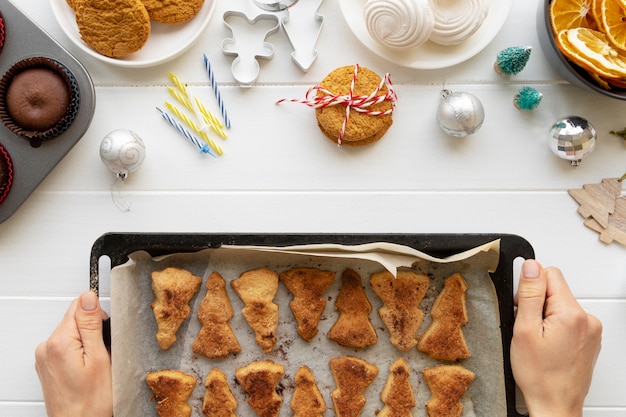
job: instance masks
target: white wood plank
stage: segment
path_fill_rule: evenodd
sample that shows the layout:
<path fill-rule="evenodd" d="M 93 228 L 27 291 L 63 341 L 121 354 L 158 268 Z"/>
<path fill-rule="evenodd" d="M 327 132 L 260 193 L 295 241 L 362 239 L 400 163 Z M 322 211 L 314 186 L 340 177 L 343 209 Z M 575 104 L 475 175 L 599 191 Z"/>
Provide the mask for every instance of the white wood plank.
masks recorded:
<path fill-rule="evenodd" d="M 476 190 L 564 190 L 624 174 L 623 155 L 626 150 L 626 141 L 608 133 L 626 126 L 622 116 L 626 111 L 626 102 L 608 102 L 606 98 L 584 94 L 574 87 L 541 86 L 545 96 L 540 109 L 533 113 L 522 113 L 511 104 L 516 88 L 490 85 L 451 87 L 459 91 L 468 91 L 482 98 L 486 113 L 485 123 L 478 132 L 468 138 L 451 138 L 436 125 L 435 112 L 440 96 L 440 86 L 398 85 L 399 102 L 393 125 L 378 143 L 362 148 L 338 147 L 317 129 L 313 110 L 302 104 L 286 103 L 275 105 L 277 99 L 303 97 L 305 87 L 261 87 L 249 90 L 234 88 L 225 91 L 230 95 L 232 127 L 227 140 L 213 137 L 224 149 L 224 155 L 218 158 L 200 154 L 196 148 L 161 119 L 156 107 L 171 99 L 165 87 L 134 88 L 131 95 L 122 87 L 98 89 L 97 113 L 88 132 L 41 186 L 43 190 L 66 191 L 109 191 L 115 176 L 100 162 L 98 150 L 101 140 L 113 129 L 129 129 L 139 133 L 146 145 L 146 158 L 142 166 L 125 181 L 123 189 L 149 191 L 246 190 L 343 191 L 366 190 L 402 191 L 411 190 L 471 191 Z M 576 168 L 554 155 L 550 149 L 549 130 L 556 121 L 569 114 L 583 115 L 596 127 L 598 137 L 596 149 Z M 209 104 L 212 94 L 208 86 L 188 89 Z"/>
<path fill-rule="evenodd" d="M 0 401 L 0 414 L 13 417 L 46 417 L 45 403 L 39 402 L 34 403 L 30 402 L 4 402 Z"/>
<path fill-rule="evenodd" d="M 20 239 L 0 238 L 0 278 L 0 294 L 20 296 L 73 295 L 87 288 L 91 245 L 101 234 L 113 231 L 136 232 L 297 233 L 513 233 L 524 237 L 534 246 L 538 259 L 548 265 L 559 265 L 570 279 L 574 291 L 579 297 L 625 298 L 626 259 L 622 247 L 616 244 L 606 245 L 598 241 L 598 235 L 583 225 L 575 202 L 565 193 L 463 193 L 461 200 L 457 193 L 225 193 L 133 193 L 125 196 L 132 205 L 130 212 L 122 212 L 113 203 L 109 193 L 57 193 L 37 192 L 12 218 L 0 225 L 0 236 L 20 236 Z"/>

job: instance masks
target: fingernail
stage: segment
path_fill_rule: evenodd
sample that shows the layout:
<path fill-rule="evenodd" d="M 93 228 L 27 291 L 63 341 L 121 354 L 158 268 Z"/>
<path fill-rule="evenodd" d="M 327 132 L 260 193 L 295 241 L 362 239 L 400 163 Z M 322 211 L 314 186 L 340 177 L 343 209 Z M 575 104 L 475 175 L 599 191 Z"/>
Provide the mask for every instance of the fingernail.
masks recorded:
<path fill-rule="evenodd" d="M 81 300 L 81 308 L 85 311 L 92 311 L 96 310 L 98 303 L 98 298 L 97 296 L 94 292 L 90 291 L 82 295 Z"/>
<path fill-rule="evenodd" d="M 537 263 L 533 260 L 527 260 L 523 263 L 522 270 L 523 276 L 526 278 L 533 279 L 538 278 L 539 274 L 539 267 Z"/>

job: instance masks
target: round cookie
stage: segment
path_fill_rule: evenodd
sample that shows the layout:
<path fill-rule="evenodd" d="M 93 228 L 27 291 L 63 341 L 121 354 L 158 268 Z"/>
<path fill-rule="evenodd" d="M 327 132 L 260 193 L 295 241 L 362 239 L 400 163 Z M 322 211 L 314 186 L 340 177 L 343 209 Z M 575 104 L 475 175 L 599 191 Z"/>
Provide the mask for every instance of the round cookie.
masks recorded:
<path fill-rule="evenodd" d="M 76 12 L 76 22 L 82 39 L 93 49 L 104 56 L 115 58 L 127 56 L 141 49 L 147 41 L 149 36 L 151 27 L 150 18 L 141 0 L 81 0 L 74 3 L 77 7 Z"/>
<path fill-rule="evenodd" d="M 165 24 L 178 24 L 187 22 L 195 16 L 200 10 L 204 4 L 204 0 L 142 0 L 145 7 L 150 17 L 153 21 Z"/>
<path fill-rule="evenodd" d="M 391 113 L 394 103 L 392 99 L 388 99 L 367 108 L 371 112 L 389 112 L 388 114 L 376 115 L 364 113 L 351 109 L 342 140 L 341 145 L 358 146 L 372 143 L 380 139 L 386 132 L 393 122 Z M 346 116 L 346 106 L 341 104 L 331 106 L 316 108 L 316 116 L 319 128 L 332 142 L 338 142 Z M 334 70 L 323 79 L 319 86 L 333 95 L 345 96 L 349 94 L 355 70 L 355 66 L 344 66 Z M 378 88 L 382 80 L 380 76 L 368 68 L 359 67 L 352 95 L 359 96 L 369 96 Z M 380 90 L 376 96 L 385 96 L 389 90 L 385 84 Z M 318 91 L 317 96 L 327 94 L 322 91 Z"/>
<path fill-rule="evenodd" d="M 77 10 L 78 4 L 78 0 L 66 0 L 67 5 L 75 12 Z"/>

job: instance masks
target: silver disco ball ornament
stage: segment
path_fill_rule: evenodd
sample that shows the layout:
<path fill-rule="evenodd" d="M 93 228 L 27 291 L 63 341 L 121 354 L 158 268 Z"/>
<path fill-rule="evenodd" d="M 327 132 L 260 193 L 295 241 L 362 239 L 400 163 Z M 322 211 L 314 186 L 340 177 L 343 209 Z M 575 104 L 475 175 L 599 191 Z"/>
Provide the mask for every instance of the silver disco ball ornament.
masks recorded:
<path fill-rule="evenodd" d="M 449 135 L 455 137 L 465 137 L 476 132 L 482 125 L 485 117 L 485 113 L 482 104 L 478 98 L 472 94 L 464 92 L 452 92 L 448 90 L 443 90 L 440 102 L 438 106 L 436 115 L 437 121 L 441 129 Z"/>
<path fill-rule="evenodd" d="M 583 158 L 590 154 L 594 150 L 596 142 L 596 130 L 586 119 L 576 116 L 568 116 L 554 123 L 551 129 L 550 136 L 550 148 L 560 158 L 570 161 L 571 165 L 575 166 L 579 165 Z"/>

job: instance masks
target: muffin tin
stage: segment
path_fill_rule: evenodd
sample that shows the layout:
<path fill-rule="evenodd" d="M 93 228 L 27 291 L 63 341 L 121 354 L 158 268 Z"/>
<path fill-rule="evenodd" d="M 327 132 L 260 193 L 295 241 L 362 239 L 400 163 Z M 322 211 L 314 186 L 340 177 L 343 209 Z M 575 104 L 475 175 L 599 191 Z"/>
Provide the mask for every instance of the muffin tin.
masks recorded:
<path fill-rule="evenodd" d="M 80 100 L 76 117 L 69 127 L 57 136 L 42 142 L 40 146 L 34 148 L 30 142 L 11 132 L 4 124 L 0 124 L 0 143 L 11 157 L 13 165 L 13 183 L 5 200 L 0 203 L 0 223 L 9 218 L 81 138 L 89 127 L 95 110 L 95 91 L 91 78 L 83 65 L 40 27 L 8 0 L 0 0 L 0 12 L 4 20 L 5 32 L 5 41 L 0 56 L 0 76 L 6 73 L 13 65 L 27 58 L 40 57 L 52 59 L 62 64 L 73 76 L 78 86 Z"/>

